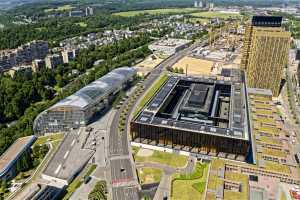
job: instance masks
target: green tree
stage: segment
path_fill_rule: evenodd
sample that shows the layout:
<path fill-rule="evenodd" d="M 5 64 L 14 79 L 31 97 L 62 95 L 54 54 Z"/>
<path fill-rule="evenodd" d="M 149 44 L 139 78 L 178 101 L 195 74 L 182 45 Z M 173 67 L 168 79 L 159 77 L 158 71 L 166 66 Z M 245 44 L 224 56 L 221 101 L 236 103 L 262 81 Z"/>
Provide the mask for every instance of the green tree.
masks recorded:
<path fill-rule="evenodd" d="M 104 181 L 100 181 L 98 182 L 97 182 L 93 190 L 89 193 L 88 198 L 88 200 L 105 200 L 107 199 L 106 192 L 107 194 L 107 189 L 106 182 Z"/>
<path fill-rule="evenodd" d="M 57 86 L 61 88 L 62 87 L 65 85 L 63 79 L 63 77 L 59 74 L 58 73 L 55 77 L 56 83 L 57 81 Z"/>

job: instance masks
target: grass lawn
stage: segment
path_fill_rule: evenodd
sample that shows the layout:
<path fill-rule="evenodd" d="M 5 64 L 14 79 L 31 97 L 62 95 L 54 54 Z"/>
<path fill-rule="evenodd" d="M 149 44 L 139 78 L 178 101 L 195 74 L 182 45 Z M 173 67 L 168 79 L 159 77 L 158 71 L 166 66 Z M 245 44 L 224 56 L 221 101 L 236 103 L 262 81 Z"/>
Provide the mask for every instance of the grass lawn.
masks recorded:
<path fill-rule="evenodd" d="M 194 17 L 205 18 L 209 18 L 207 19 L 216 18 L 227 19 L 231 17 L 241 17 L 241 15 L 239 14 L 228 13 L 224 13 L 213 11 L 208 11 L 206 12 L 199 12 L 193 13 L 190 15 Z"/>
<path fill-rule="evenodd" d="M 80 25 L 79 26 L 84 28 L 88 26 L 87 25 L 85 22 L 78 22 L 80 23 L 75 23 L 76 25 Z"/>
<path fill-rule="evenodd" d="M 184 167 L 186 164 L 188 160 L 188 159 L 186 156 L 169 153 L 166 152 L 154 151 L 152 155 L 143 157 L 144 156 L 135 156 L 135 161 L 138 162 L 153 162 L 165 164 L 174 167 Z"/>
<path fill-rule="evenodd" d="M 166 74 L 162 74 L 156 81 L 152 86 L 147 92 L 141 100 L 137 106 L 134 112 L 134 116 L 136 116 L 140 111 L 148 102 L 153 96 L 161 87 L 167 80 L 168 79 L 168 75 Z"/>
<path fill-rule="evenodd" d="M 55 134 L 47 136 L 42 136 L 37 139 L 34 144 L 35 145 L 40 145 L 44 144 L 48 141 L 52 141 L 61 140 L 63 139 L 64 134 L 60 133 L 56 134 Z"/>
<path fill-rule="evenodd" d="M 184 175 L 184 174 L 180 175 L 178 174 L 173 177 L 174 178 L 182 177 L 183 178 L 188 178 L 185 180 L 177 180 L 173 181 L 172 188 L 172 194 L 171 199 L 174 200 L 192 200 L 197 199 L 201 200 L 203 197 L 205 190 L 206 182 L 208 174 L 208 165 L 206 164 L 203 165 L 197 162 L 196 169 L 192 174 L 188 175 Z"/>
<path fill-rule="evenodd" d="M 134 157 L 138 152 L 140 148 L 135 146 L 131 146 L 132 148 L 132 153 Z"/>
<path fill-rule="evenodd" d="M 126 17 L 130 17 L 143 14 L 151 14 L 149 15 L 161 14 L 186 13 L 196 12 L 199 9 L 193 8 L 170 8 L 168 9 L 162 9 L 144 10 L 140 10 L 134 11 L 120 12 L 112 14 L 115 15 Z"/>
<path fill-rule="evenodd" d="M 140 168 L 142 169 L 138 169 L 138 173 L 139 179 L 141 184 L 146 184 L 160 182 L 162 174 L 162 170 L 161 169 L 153 168 Z"/>
<path fill-rule="evenodd" d="M 64 6 L 60 6 L 56 8 L 53 8 L 44 10 L 44 12 L 48 12 L 59 11 L 63 12 L 61 11 L 68 11 L 74 9 L 72 8 L 76 8 L 70 5 L 62 5 Z"/>

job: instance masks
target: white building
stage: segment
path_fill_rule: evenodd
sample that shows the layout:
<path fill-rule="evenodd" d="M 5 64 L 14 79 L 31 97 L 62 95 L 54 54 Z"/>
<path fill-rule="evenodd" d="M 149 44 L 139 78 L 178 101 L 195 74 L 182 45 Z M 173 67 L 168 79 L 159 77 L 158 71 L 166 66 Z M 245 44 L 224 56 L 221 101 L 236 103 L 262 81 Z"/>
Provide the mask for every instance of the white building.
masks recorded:
<path fill-rule="evenodd" d="M 63 51 L 62 52 L 63 63 L 65 63 L 65 64 L 70 62 L 70 61 L 75 59 L 79 52 L 79 49 L 67 49 Z"/>
<path fill-rule="evenodd" d="M 94 9 L 91 7 L 86 7 L 85 12 L 86 12 L 86 16 L 90 16 L 94 14 Z"/>
<path fill-rule="evenodd" d="M 163 39 L 155 42 L 150 45 L 149 44 L 149 49 L 154 52 L 159 52 L 168 55 L 172 55 L 181 50 L 187 47 L 192 42 L 191 40 L 179 39 L 167 38 L 169 39 Z"/>

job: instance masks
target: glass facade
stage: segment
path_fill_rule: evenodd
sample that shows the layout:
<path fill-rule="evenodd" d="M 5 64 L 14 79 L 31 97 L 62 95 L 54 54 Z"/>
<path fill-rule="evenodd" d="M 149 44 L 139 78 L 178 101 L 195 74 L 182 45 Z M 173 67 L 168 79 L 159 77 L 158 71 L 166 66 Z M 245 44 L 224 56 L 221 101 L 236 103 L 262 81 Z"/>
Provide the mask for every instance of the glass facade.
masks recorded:
<path fill-rule="evenodd" d="M 176 148 L 185 149 L 196 153 L 213 154 L 224 153 L 233 154 L 237 156 L 242 156 L 246 157 L 249 151 L 250 145 L 250 141 L 234 138 L 218 136 L 213 134 L 206 134 L 199 132 L 195 132 L 183 130 L 175 129 L 161 126 L 156 126 L 148 124 L 144 124 L 135 122 L 131 122 L 131 135 L 134 142 L 150 144 L 160 146 L 164 146 L 172 148 Z"/>

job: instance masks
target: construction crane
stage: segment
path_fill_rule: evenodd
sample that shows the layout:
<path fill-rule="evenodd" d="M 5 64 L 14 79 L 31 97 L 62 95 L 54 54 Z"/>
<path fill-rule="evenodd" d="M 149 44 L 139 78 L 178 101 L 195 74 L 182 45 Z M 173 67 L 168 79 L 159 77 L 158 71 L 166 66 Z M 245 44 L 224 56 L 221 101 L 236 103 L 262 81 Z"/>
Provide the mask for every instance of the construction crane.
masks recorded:
<path fill-rule="evenodd" d="M 226 24 L 223 26 L 219 28 L 214 29 L 213 27 L 210 28 L 208 34 L 209 37 L 208 37 L 210 48 L 211 50 L 214 46 L 214 43 L 219 37 L 223 35 L 228 34 L 227 36 L 227 40 L 229 39 L 229 30 L 232 28 L 236 28 L 237 24 L 238 23 L 233 23 L 235 24 Z M 228 43 L 229 45 L 229 41 L 227 41 L 227 45 Z"/>

